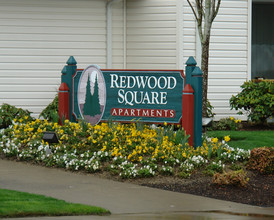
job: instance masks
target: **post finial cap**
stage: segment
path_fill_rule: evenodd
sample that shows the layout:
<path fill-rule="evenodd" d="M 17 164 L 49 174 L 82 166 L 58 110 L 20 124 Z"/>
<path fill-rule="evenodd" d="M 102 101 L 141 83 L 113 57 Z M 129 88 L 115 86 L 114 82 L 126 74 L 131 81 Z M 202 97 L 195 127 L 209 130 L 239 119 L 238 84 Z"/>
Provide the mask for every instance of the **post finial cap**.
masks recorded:
<path fill-rule="evenodd" d="M 62 74 L 66 74 L 67 72 L 67 68 L 68 67 L 64 66 L 61 72 Z"/>
<path fill-rule="evenodd" d="M 194 76 L 201 75 L 202 77 L 203 73 L 199 67 L 195 67 L 192 73 L 192 76 L 196 75 Z"/>
<path fill-rule="evenodd" d="M 68 65 L 76 65 L 77 63 L 73 56 L 70 56 L 67 62 Z"/>
<path fill-rule="evenodd" d="M 197 64 L 197 63 L 193 56 L 190 56 L 186 62 L 186 65 L 189 66 L 196 66 Z"/>

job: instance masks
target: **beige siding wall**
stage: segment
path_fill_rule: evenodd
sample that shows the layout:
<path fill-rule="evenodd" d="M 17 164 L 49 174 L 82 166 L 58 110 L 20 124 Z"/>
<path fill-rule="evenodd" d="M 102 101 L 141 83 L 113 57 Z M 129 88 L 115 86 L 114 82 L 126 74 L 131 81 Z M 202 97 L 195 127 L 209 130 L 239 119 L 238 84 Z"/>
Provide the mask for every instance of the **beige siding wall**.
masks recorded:
<path fill-rule="evenodd" d="M 124 37 L 124 9 L 124 1 L 122 0 L 119 2 L 115 2 L 112 7 L 112 68 L 115 69 L 123 69 L 124 67 L 124 62 L 127 60 L 124 60 L 124 55 L 126 51 L 124 51 L 126 45 L 124 43 L 125 38 Z"/>
<path fill-rule="evenodd" d="M 196 61 L 198 57 L 196 55 L 196 24 L 194 18 L 194 16 L 190 7 L 187 2 L 188 1 L 184 1 L 183 10 L 183 53 L 183 57 L 184 63 L 186 62 L 189 57 L 190 56 L 194 56 L 196 59 Z"/>
<path fill-rule="evenodd" d="M 215 113 L 217 114 L 217 118 L 227 117 L 232 115 L 239 118 L 244 118 L 234 114 L 236 112 L 230 110 L 229 104 L 229 100 L 233 94 L 235 94 L 240 91 L 240 87 L 248 78 L 248 66 L 248 0 L 228 0 L 226 1 L 222 1 L 222 6 L 216 19 L 213 25 L 210 57 L 209 76 L 209 98 L 212 104 L 215 108 Z"/>
<path fill-rule="evenodd" d="M 176 0 L 170 0 L 169 1 L 163 0 L 127 0 L 127 68 L 152 69 L 173 69 L 177 67 L 176 33 Z"/>
<path fill-rule="evenodd" d="M 0 104 L 6 102 L 28 109 L 37 115 L 53 98 L 57 92 L 60 81 L 60 72 L 69 56 L 73 55 L 79 64 L 78 68 L 84 68 L 90 64 L 97 64 L 106 69 L 106 0 L 0 0 Z M 173 69 L 184 68 L 184 64 L 189 56 L 194 56 L 199 61 L 200 48 L 193 15 L 191 10 L 186 1 L 176 0 L 126 0 L 126 4 L 122 1 L 114 3 L 112 13 L 113 34 L 112 47 L 112 68 L 145 69 Z M 232 94 L 236 94 L 240 89 L 240 85 L 249 78 L 248 67 L 248 0 L 222 0 L 220 11 L 213 25 L 210 49 L 209 84 L 209 91 L 208 96 L 215 109 L 216 119 L 235 115 L 235 112 L 231 111 L 228 102 Z"/>
<path fill-rule="evenodd" d="M 21 107 L 26 108 L 33 112 L 35 116 L 51 101 L 57 92 L 58 87 L 60 83 L 60 72 L 65 64 L 70 55 L 73 55 L 79 64 L 79 67 L 85 67 L 89 64 L 94 63 L 98 64 L 104 68 L 106 64 L 106 20 L 105 1 L 101 0 L 80 0 L 76 1 L 68 0 L 0 0 L 0 104 L 6 102 Z"/>

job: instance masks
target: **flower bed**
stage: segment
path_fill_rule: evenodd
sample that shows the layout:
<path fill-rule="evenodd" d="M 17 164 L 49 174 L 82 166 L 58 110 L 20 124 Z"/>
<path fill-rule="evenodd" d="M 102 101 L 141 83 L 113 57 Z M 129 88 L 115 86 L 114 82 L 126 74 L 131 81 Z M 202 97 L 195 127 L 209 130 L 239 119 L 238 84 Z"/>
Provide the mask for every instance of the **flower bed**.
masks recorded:
<path fill-rule="evenodd" d="M 50 166 L 60 167 L 71 170 L 84 170 L 88 172 L 108 171 L 113 175 L 118 175 L 123 178 L 151 177 L 157 175 L 172 175 L 182 177 L 188 177 L 196 169 L 204 167 L 213 172 L 220 172 L 224 169 L 226 165 L 234 163 L 238 161 L 247 161 L 250 155 L 250 151 L 246 151 L 238 148 L 232 148 L 226 143 L 230 140 L 228 136 L 224 137 L 224 140 L 219 141 L 215 138 L 204 138 L 203 146 L 195 149 L 188 145 L 187 140 L 189 138 L 184 135 L 184 130 L 170 126 L 154 127 L 139 123 L 124 124 L 118 123 L 103 123 L 93 126 L 84 122 L 72 123 L 66 120 L 63 126 L 44 120 L 29 120 L 27 116 L 18 120 L 14 120 L 12 124 L 8 128 L 0 130 L 0 152 L 6 157 L 14 157 L 20 160 L 30 160 Z M 42 140 L 44 131 L 54 131 L 59 138 L 59 143 L 50 145 Z"/>

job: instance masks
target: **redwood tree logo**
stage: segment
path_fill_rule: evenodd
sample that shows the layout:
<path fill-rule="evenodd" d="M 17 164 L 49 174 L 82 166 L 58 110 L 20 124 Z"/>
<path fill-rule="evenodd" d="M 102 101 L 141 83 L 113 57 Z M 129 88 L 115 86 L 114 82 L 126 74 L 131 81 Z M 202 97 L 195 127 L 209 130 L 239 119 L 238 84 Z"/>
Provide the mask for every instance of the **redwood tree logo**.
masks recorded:
<path fill-rule="evenodd" d="M 78 92 L 79 107 L 81 114 L 82 118 L 88 122 L 93 125 L 97 124 L 101 119 L 104 112 L 106 101 L 106 88 L 104 78 L 99 68 L 93 65 L 87 67 L 83 72 L 79 83 Z"/>

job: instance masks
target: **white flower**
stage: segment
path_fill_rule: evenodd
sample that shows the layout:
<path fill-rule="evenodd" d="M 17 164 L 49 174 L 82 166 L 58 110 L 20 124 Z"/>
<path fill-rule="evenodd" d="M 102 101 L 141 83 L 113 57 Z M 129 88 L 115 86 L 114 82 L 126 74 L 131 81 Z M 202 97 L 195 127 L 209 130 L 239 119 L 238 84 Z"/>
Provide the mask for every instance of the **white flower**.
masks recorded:
<path fill-rule="evenodd" d="M 42 151 L 43 149 L 43 145 L 41 145 L 38 147 L 38 151 Z"/>

